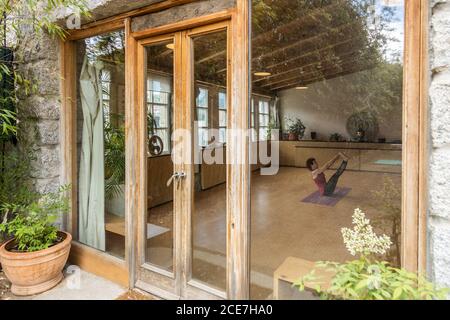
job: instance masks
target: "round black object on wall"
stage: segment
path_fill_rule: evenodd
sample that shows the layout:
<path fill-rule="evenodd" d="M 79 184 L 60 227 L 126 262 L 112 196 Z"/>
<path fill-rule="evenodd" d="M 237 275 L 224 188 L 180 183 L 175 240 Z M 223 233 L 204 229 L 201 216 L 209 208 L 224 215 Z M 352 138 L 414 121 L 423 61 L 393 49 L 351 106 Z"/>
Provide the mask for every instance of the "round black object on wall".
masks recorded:
<path fill-rule="evenodd" d="M 14 98 L 14 79 L 13 68 L 14 54 L 12 49 L 7 47 L 0 47 L 0 63 L 10 71 L 8 72 L 0 68 L 1 77 L 0 82 L 0 110 L 7 110 L 12 112 L 16 112 L 16 108 Z M 5 136 L 4 134 L 0 134 L 0 140 L 11 140 L 15 138 L 14 136 Z M 0 127 L 2 124 L 3 119 L 0 118 Z M 14 125 L 16 123 L 11 123 Z"/>

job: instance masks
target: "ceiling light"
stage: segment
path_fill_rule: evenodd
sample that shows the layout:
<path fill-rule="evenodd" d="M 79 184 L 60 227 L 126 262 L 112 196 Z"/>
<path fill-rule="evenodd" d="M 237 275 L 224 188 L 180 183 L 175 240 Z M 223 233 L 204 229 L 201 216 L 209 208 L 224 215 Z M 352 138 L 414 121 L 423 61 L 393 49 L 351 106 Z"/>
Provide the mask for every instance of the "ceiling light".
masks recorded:
<path fill-rule="evenodd" d="M 174 44 L 172 43 L 170 43 L 166 45 L 166 48 L 173 50 L 174 50 Z"/>
<path fill-rule="evenodd" d="M 299 86 L 295 88 L 298 90 L 305 90 L 309 88 L 306 86 Z"/>
<path fill-rule="evenodd" d="M 269 76 L 272 74 L 269 72 L 255 72 L 254 75 L 257 76 L 266 77 L 264 76 Z"/>

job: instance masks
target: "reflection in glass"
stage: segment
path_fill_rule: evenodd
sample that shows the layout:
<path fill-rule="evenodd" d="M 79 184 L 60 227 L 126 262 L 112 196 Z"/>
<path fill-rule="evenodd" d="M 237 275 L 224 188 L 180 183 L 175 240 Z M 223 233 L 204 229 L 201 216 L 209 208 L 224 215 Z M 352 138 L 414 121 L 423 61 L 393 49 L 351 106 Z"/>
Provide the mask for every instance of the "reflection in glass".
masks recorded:
<path fill-rule="evenodd" d="M 173 185 L 167 186 L 167 182 L 175 171 L 171 156 L 171 137 L 173 121 L 172 103 L 173 99 L 173 58 L 172 41 L 146 46 L 146 53 L 147 62 L 146 67 L 147 111 L 147 131 L 148 135 L 147 144 L 147 199 L 148 209 L 146 229 L 146 262 L 173 273 L 174 263 L 173 245 L 174 237 L 173 231 L 174 223 L 173 198 Z"/>
<path fill-rule="evenodd" d="M 78 172 L 79 176 L 78 185 L 78 241 L 84 244 L 123 259 L 125 255 L 125 197 L 124 193 L 125 175 L 125 115 L 124 31 L 118 31 L 77 41 L 77 126 Z"/>
<path fill-rule="evenodd" d="M 294 0 L 252 0 L 252 83 L 251 126 L 257 129 L 259 142 L 266 138 L 269 127 L 281 129 L 280 170 L 276 176 L 261 176 L 256 165 L 252 174 L 251 193 L 252 222 L 251 233 L 251 297 L 255 299 L 280 298 L 302 298 L 287 284 L 273 293 L 274 274 L 288 270 L 298 272 L 308 263 L 323 260 L 342 262 L 352 258 L 342 240 L 341 227 L 351 227 L 353 210 L 360 207 L 372 221 L 377 232 L 389 235 L 394 243 L 388 255 L 381 257 L 395 265 L 399 264 L 401 200 L 402 134 L 402 94 L 404 1 L 363 0 L 298 1 Z M 303 133 L 299 120 L 307 127 Z"/>
<path fill-rule="evenodd" d="M 195 189 L 193 219 L 192 223 L 193 243 L 192 277 L 197 280 L 225 292 L 226 284 L 226 168 L 225 164 L 226 146 L 222 144 L 226 139 L 226 131 L 227 122 L 226 118 L 227 100 L 226 82 L 227 70 L 226 54 L 227 50 L 227 31 L 222 31 L 193 38 L 196 103 L 192 111 L 199 131 L 194 131 L 202 148 L 199 152 L 202 160 L 201 164 L 195 166 Z M 210 163 L 209 158 L 217 158 L 216 163 Z"/>

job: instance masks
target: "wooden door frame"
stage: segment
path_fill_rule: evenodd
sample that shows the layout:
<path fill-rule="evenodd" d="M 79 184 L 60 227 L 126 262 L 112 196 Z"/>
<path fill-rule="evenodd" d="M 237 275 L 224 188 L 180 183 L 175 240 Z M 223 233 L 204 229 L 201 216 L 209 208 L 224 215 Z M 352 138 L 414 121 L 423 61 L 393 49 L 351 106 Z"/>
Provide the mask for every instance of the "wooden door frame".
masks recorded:
<path fill-rule="evenodd" d="M 133 131 L 129 136 L 129 145 L 134 147 L 129 153 L 131 164 L 136 169 L 127 171 L 133 182 L 126 185 L 128 192 L 136 189 L 132 186 L 137 186 L 137 193 L 130 199 L 134 199 L 135 206 L 129 213 L 134 227 L 131 231 L 136 240 L 132 245 L 134 269 L 134 276 L 132 285 L 149 291 L 155 294 L 168 298 L 180 297 L 179 278 L 180 265 L 177 258 L 180 249 L 179 242 L 175 242 L 175 236 L 178 232 L 180 224 L 179 210 L 174 210 L 173 251 L 173 271 L 169 272 L 146 262 L 146 228 L 148 211 L 147 182 L 148 169 L 147 140 L 147 127 L 146 78 L 146 59 L 145 54 L 146 46 L 173 41 L 176 51 L 181 47 L 180 38 L 176 34 L 171 33 L 167 34 L 138 40 L 134 51 L 136 64 L 133 78 L 135 91 L 134 108 L 132 118 L 125 126 Z M 174 55 L 174 79 L 177 79 L 180 72 L 178 57 Z M 175 81 L 174 85 L 175 101 L 179 100 L 179 90 Z M 161 288 L 146 281 L 140 280 L 144 276 L 148 277 L 153 282 L 159 284 Z M 178 197 L 174 197 L 174 207 L 179 207 Z M 174 115 L 178 109 L 178 104 L 174 103 Z"/>
<path fill-rule="evenodd" d="M 405 32 L 403 86 L 403 142 L 402 191 L 402 218 L 401 265 L 410 271 L 426 274 L 426 222 L 427 213 L 428 131 L 428 79 L 429 75 L 428 60 L 428 0 L 405 0 Z"/>
<path fill-rule="evenodd" d="M 182 183 L 183 187 L 174 196 L 174 235 L 181 235 L 174 238 L 174 273 L 171 284 L 164 283 L 170 275 L 166 274 L 158 275 L 162 271 L 157 268 L 151 268 L 147 265 L 146 269 L 151 272 L 155 272 L 155 285 L 142 281 L 138 274 L 144 265 L 142 247 L 145 242 L 145 233 L 142 227 L 144 223 L 143 217 L 147 214 L 146 179 L 147 174 L 146 157 L 144 150 L 146 133 L 145 118 L 146 107 L 142 97 L 145 97 L 144 82 L 145 72 L 143 55 L 146 45 L 163 42 L 170 39 L 174 39 L 175 54 L 174 69 L 174 128 L 191 130 L 193 121 L 192 115 L 193 91 L 193 47 L 192 38 L 198 36 L 225 30 L 227 34 L 228 56 L 231 51 L 232 34 L 231 27 L 232 17 L 228 10 L 226 14 L 214 14 L 190 20 L 188 24 L 192 28 L 186 28 L 186 24 L 178 24 L 168 25 L 157 30 L 146 30 L 133 36 L 136 46 L 135 87 L 134 105 L 138 106 L 133 112 L 133 118 L 125 126 L 131 130 L 128 136 L 130 139 L 129 144 L 134 146 L 131 156 L 132 167 L 139 169 L 128 172 L 133 182 L 126 185 L 129 194 L 133 194 L 138 214 L 133 216 L 134 233 L 137 237 L 137 246 L 134 246 L 134 262 L 135 274 L 134 285 L 152 292 L 172 299 L 181 297 L 188 298 L 227 298 L 226 293 L 210 287 L 203 283 L 192 279 L 191 269 L 192 253 L 192 219 L 194 191 L 194 183 L 193 152 L 185 152 L 183 164 L 174 163 L 174 171 L 185 172 L 188 176 Z M 230 87 L 232 70 L 230 60 L 228 59 L 227 87 Z M 232 111 L 231 98 L 228 98 L 228 108 Z M 162 285 L 166 287 L 161 290 L 158 286 Z M 232 210 L 227 210 L 228 217 Z M 175 288 L 172 292 L 168 286 Z M 222 21 L 217 21 L 219 15 Z M 191 158 L 185 158 L 189 154 Z"/>

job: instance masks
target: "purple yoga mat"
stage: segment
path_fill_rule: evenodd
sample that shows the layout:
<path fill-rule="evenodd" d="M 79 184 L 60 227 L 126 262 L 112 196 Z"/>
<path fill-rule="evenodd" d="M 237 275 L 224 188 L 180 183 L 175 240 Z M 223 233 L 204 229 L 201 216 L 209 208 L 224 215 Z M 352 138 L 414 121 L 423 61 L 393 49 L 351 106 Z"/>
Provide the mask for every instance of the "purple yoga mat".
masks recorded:
<path fill-rule="evenodd" d="M 302 200 L 301 202 L 308 203 L 310 203 L 322 205 L 334 207 L 335 205 L 351 191 L 351 188 L 345 188 L 347 187 L 340 188 L 338 186 L 332 196 L 321 196 L 319 191 L 317 191 L 311 194 Z"/>

